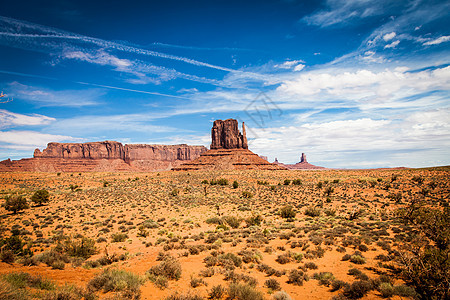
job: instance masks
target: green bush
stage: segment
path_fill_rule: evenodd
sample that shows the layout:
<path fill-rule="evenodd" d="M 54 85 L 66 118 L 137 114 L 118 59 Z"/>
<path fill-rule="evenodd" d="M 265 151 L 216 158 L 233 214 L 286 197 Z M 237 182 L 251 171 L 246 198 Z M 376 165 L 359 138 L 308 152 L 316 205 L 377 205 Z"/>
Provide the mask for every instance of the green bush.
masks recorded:
<path fill-rule="evenodd" d="M 290 219 L 291 218 L 295 218 L 296 214 L 296 213 L 291 205 L 288 205 L 281 208 L 279 213 L 282 218 Z"/>
<path fill-rule="evenodd" d="M 176 280 L 180 279 L 182 271 L 181 265 L 179 261 L 173 257 L 171 256 L 166 256 L 162 262 L 158 265 L 156 265 L 150 268 L 147 272 L 148 275 L 153 276 L 163 276 L 167 278 L 172 280 Z"/>
<path fill-rule="evenodd" d="M 302 185 L 302 181 L 299 179 L 294 179 L 293 181 L 292 179 L 292 184 L 295 185 Z"/>
<path fill-rule="evenodd" d="M 128 237 L 128 235 L 124 233 L 113 233 L 111 236 L 111 238 L 113 243 L 116 242 L 124 242 Z"/>
<path fill-rule="evenodd" d="M 23 196 L 18 195 L 16 196 L 7 196 L 5 197 L 5 201 L 3 204 L 3 206 L 6 210 L 11 211 L 15 214 L 19 211 L 29 208 L 27 201 Z"/>
<path fill-rule="evenodd" d="M 37 191 L 32 195 L 31 200 L 38 205 L 42 205 L 45 203 L 49 202 L 49 200 L 50 196 L 48 191 L 44 189 L 42 189 Z"/>
<path fill-rule="evenodd" d="M 139 299 L 141 294 L 140 287 L 144 283 L 144 279 L 137 275 L 133 273 L 124 270 L 112 269 L 104 269 L 101 273 L 97 274 L 94 278 L 90 280 L 88 284 L 88 288 L 95 291 L 102 290 L 106 293 L 109 292 L 118 292 L 121 297 L 127 299 Z"/>
<path fill-rule="evenodd" d="M 289 185 L 291 182 L 291 180 L 287 179 L 285 179 L 283 184 L 285 185 Z"/>
<path fill-rule="evenodd" d="M 239 187 L 239 183 L 237 181 L 233 181 L 232 187 L 235 189 Z"/>
<path fill-rule="evenodd" d="M 222 178 L 218 180 L 217 179 L 217 184 L 220 185 L 224 186 L 227 185 L 228 185 L 228 180 L 223 178 Z"/>
<path fill-rule="evenodd" d="M 250 217 L 245 220 L 247 224 L 247 226 L 259 226 L 263 220 L 262 216 L 258 214 L 259 215 L 254 215 Z"/>
<path fill-rule="evenodd" d="M 228 288 L 228 295 L 231 299 L 242 300 L 263 300 L 264 298 L 263 294 L 259 291 L 257 290 L 253 287 L 247 284 L 231 283 Z"/>
<path fill-rule="evenodd" d="M 378 289 L 380 292 L 382 297 L 385 298 L 389 298 L 393 296 L 394 294 L 394 290 L 391 284 L 386 282 L 382 282 L 379 286 Z"/>
<path fill-rule="evenodd" d="M 230 226 L 231 227 L 237 229 L 235 228 L 239 228 L 240 224 L 242 221 L 242 219 L 235 216 L 224 216 L 223 218 L 224 222 Z"/>
<path fill-rule="evenodd" d="M 281 286 L 277 279 L 271 278 L 265 281 L 264 286 L 274 291 L 276 291 L 281 290 Z"/>
<path fill-rule="evenodd" d="M 316 217 L 320 216 L 321 212 L 321 209 L 317 207 L 313 207 L 311 206 L 307 208 L 306 209 L 304 213 L 306 215 L 312 217 Z"/>

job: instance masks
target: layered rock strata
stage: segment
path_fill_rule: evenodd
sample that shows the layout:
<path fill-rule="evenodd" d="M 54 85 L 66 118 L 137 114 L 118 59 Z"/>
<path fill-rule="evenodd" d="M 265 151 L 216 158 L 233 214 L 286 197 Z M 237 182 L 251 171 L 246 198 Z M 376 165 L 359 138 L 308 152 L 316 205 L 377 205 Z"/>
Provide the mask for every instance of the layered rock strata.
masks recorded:
<path fill-rule="evenodd" d="M 42 152 L 38 149 L 35 150 L 33 158 L 16 161 L 7 160 L 0 162 L 0 171 L 35 171 L 52 172 L 56 171 L 71 172 L 94 171 L 147 171 L 168 170 L 184 162 L 192 160 L 198 157 L 208 149 L 203 146 L 190 146 L 185 144 L 175 145 L 158 145 L 136 144 L 124 145 L 118 142 L 112 141 L 106 141 L 102 142 L 76 143 L 49 143 L 46 148 Z"/>
<path fill-rule="evenodd" d="M 211 149 L 206 152 L 201 154 L 198 158 L 192 161 L 184 163 L 177 167 L 173 168 L 173 170 L 183 171 L 200 170 L 284 170 L 285 167 L 270 163 L 248 149 L 248 145 L 245 130 L 245 125 L 243 124 L 243 132 L 239 133 L 237 120 L 229 119 L 224 121 L 220 120 L 216 120 L 213 125 L 211 132 L 212 143 L 211 144 Z"/>

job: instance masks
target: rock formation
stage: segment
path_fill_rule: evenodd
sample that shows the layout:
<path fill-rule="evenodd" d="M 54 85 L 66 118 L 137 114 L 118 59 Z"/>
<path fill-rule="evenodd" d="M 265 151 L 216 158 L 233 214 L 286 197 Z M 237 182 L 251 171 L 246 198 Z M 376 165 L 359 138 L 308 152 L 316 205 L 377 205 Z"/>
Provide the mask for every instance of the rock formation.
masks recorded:
<path fill-rule="evenodd" d="M 250 170 L 252 169 L 259 170 L 284 170 L 285 167 L 270 163 L 249 150 L 245 131 L 245 127 L 244 123 L 242 135 L 238 129 L 238 122 L 232 118 L 224 121 L 220 120 L 216 120 L 213 125 L 211 132 L 212 143 L 211 144 L 211 149 L 206 152 L 201 154 L 198 158 L 192 161 L 184 163 L 177 167 L 172 170 Z"/>
<path fill-rule="evenodd" d="M 177 145 L 154 145 L 136 144 L 124 145 L 118 142 L 112 141 L 106 141 L 102 142 L 76 143 L 49 143 L 46 148 L 41 152 L 38 148 L 34 152 L 34 158 L 15 161 L 7 160 L 0 162 L 0 171 L 42 171 L 47 172 L 62 171 L 66 172 L 97 171 L 145 171 L 168 170 L 184 162 L 192 160 L 199 156 L 208 149 L 203 146 L 190 146 L 185 144 Z"/>
<path fill-rule="evenodd" d="M 285 164 L 278 162 L 279 161 L 275 158 L 274 164 L 285 167 L 286 168 L 292 170 L 319 170 L 326 169 L 326 168 L 318 166 L 313 165 L 307 162 L 306 155 L 305 153 L 302 153 L 300 160 L 300 162 L 295 164 Z"/>
<path fill-rule="evenodd" d="M 224 120 L 218 120 L 214 121 L 213 126 L 211 130 L 212 143 L 211 144 L 210 149 L 248 149 L 248 144 L 247 142 L 244 122 L 242 126 L 243 128 L 243 132 L 242 134 L 239 132 L 237 120 L 231 119 Z"/>
<path fill-rule="evenodd" d="M 302 153 L 300 161 L 300 163 L 307 163 L 307 161 L 305 153 Z"/>

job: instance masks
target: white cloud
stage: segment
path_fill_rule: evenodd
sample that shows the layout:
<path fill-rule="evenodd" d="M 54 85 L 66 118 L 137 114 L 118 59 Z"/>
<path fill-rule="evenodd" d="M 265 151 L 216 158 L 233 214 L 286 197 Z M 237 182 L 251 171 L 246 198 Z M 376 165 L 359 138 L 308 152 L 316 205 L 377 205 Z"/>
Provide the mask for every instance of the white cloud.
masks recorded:
<path fill-rule="evenodd" d="M 263 128 L 251 128 L 247 131 L 250 139 L 250 149 L 259 154 L 268 155 L 272 158 L 277 157 L 281 162 L 294 163 L 299 161 L 293 159 L 298 157 L 303 152 L 307 153 L 310 163 L 332 167 L 363 167 L 429 166 L 436 165 L 435 160 L 445 161 L 450 147 L 450 109 L 446 108 L 414 113 L 403 120 L 362 118 L 351 120 L 341 120 L 328 122 L 324 120 L 312 123 L 306 123 L 287 127 Z M 281 149 L 279 145 L 284 145 Z"/>
<path fill-rule="evenodd" d="M 56 120 L 50 117 L 45 116 L 36 114 L 28 115 L 20 114 L 11 112 L 6 110 L 0 109 L 0 128 L 5 128 L 13 126 L 31 126 L 46 125 Z"/>
<path fill-rule="evenodd" d="M 401 41 L 398 40 L 394 41 L 391 43 L 385 46 L 384 49 L 395 48 L 400 42 Z"/>
<path fill-rule="evenodd" d="M 450 36 L 442 36 L 438 38 L 433 40 L 428 41 L 422 44 L 426 46 L 431 45 L 435 45 L 450 41 Z"/>
<path fill-rule="evenodd" d="M 350 20 L 357 19 L 362 19 L 383 14 L 388 7 L 386 4 L 387 1 L 379 1 L 375 2 L 371 1 L 351 0 L 326 0 L 326 9 L 318 11 L 310 15 L 303 18 L 302 20 L 308 24 L 325 27 L 336 25 L 342 26 L 347 24 Z"/>
<path fill-rule="evenodd" d="M 385 70 L 380 72 L 376 72 L 365 69 L 356 71 L 348 72 L 342 70 L 335 73 L 330 69 L 328 73 L 326 70 L 304 73 L 298 75 L 291 80 L 287 80 L 277 88 L 277 94 L 288 94 L 292 96 L 298 96 L 302 97 L 306 96 L 325 97 L 332 97 L 341 99 L 365 101 L 372 100 L 384 101 L 390 99 L 398 99 L 404 97 L 411 96 L 419 93 L 432 91 L 437 89 L 450 90 L 450 67 L 439 68 L 439 69 L 416 72 L 407 72 L 406 69 Z"/>
<path fill-rule="evenodd" d="M 10 131 L 0 131 L 0 143 L 5 143 L 13 145 L 39 147 L 45 146 L 47 143 L 52 142 L 68 141 L 81 140 L 71 137 L 72 136 L 57 135 L 42 133 L 34 131 L 20 131 L 12 130 Z"/>
<path fill-rule="evenodd" d="M 303 70 L 305 66 L 304 64 L 299 64 L 295 66 L 293 70 L 293 71 L 297 71 L 295 72 Z"/>
<path fill-rule="evenodd" d="M 394 32 L 390 32 L 392 33 L 388 33 L 383 36 L 383 39 L 386 41 L 388 41 L 392 39 L 396 36 L 396 33 Z"/>
<path fill-rule="evenodd" d="M 300 64 L 305 62 L 302 60 L 288 60 L 281 64 L 277 64 L 273 66 L 276 68 L 285 69 L 291 69 L 297 66 L 298 65 L 302 65 Z"/>

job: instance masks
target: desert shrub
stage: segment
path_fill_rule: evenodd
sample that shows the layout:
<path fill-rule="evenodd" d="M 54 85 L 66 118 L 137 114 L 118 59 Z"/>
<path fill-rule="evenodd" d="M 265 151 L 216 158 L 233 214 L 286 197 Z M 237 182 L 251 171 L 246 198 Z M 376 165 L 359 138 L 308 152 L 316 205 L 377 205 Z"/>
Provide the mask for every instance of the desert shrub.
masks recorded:
<path fill-rule="evenodd" d="M 141 294 L 140 288 L 144 281 L 141 277 L 133 273 L 124 270 L 112 269 L 104 269 L 101 273 L 97 274 L 94 278 L 90 280 L 88 284 L 88 288 L 95 291 L 102 290 L 106 293 L 107 292 L 118 292 L 122 298 L 129 299 L 139 299 Z"/>
<path fill-rule="evenodd" d="M 321 209 L 317 207 L 309 207 L 305 210 L 304 214 L 311 217 L 315 217 L 320 216 L 321 212 Z"/>
<path fill-rule="evenodd" d="M 329 272 L 322 272 L 318 273 L 314 273 L 313 278 L 317 280 L 318 280 L 319 285 L 321 285 L 330 286 L 330 285 L 335 278 L 333 274 Z"/>
<path fill-rule="evenodd" d="M 318 266 L 313 262 L 306 262 L 304 265 L 305 268 L 310 269 L 318 269 Z"/>
<path fill-rule="evenodd" d="M 285 185 L 289 185 L 291 182 L 291 180 L 287 179 L 285 179 L 283 184 Z"/>
<path fill-rule="evenodd" d="M 230 227 L 235 228 L 239 228 L 240 224 L 242 221 L 242 219 L 235 216 L 224 216 L 223 219 Z"/>
<path fill-rule="evenodd" d="M 288 219 L 291 218 L 295 218 L 296 214 L 296 213 L 291 205 L 287 205 L 287 206 L 282 207 L 279 212 L 281 217 L 284 218 Z"/>
<path fill-rule="evenodd" d="M 247 191 L 242 191 L 242 196 L 243 198 L 247 198 L 248 199 L 253 197 L 253 194 L 251 192 Z"/>
<path fill-rule="evenodd" d="M 293 181 L 292 179 L 292 184 L 295 185 L 301 185 L 302 183 L 303 182 L 299 179 L 294 179 Z"/>
<path fill-rule="evenodd" d="M 450 299 L 450 282 L 448 279 L 450 272 L 450 266 L 449 262 L 450 252 L 450 208 L 446 207 L 441 210 L 427 207 L 422 207 L 413 202 L 409 207 L 398 211 L 399 219 L 412 227 L 406 230 L 415 237 L 411 242 L 407 243 L 400 248 L 399 262 L 402 269 L 402 276 L 406 283 L 414 287 L 416 291 L 422 298 L 431 299 Z"/>
<path fill-rule="evenodd" d="M 326 188 L 324 192 L 324 193 L 326 196 L 330 196 L 334 191 L 334 188 L 330 186 Z"/>
<path fill-rule="evenodd" d="M 208 293 L 208 299 L 213 300 L 221 300 L 224 295 L 226 291 L 224 287 L 223 286 L 219 284 L 220 285 L 213 286 L 209 292 Z"/>
<path fill-rule="evenodd" d="M 263 300 L 264 298 L 263 294 L 259 291 L 257 290 L 253 287 L 247 284 L 231 283 L 228 288 L 228 295 L 231 299 L 242 300 Z"/>
<path fill-rule="evenodd" d="M 208 224 L 219 224 L 217 225 L 223 224 L 223 219 L 222 219 L 218 217 L 213 217 L 206 219 L 205 223 L 206 222 Z"/>
<path fill-rule="evenodd" d="M 272 278 L 265 280 L 264 286 L 274 291 L 276 291 L 281 290 L 281 286 L 278 280 Z"/>
<path fill-rule="evenodd" d="M 292 298 L 284 291 L 279 291 L 275 293 L 272 297 L 273 300 L 292 300 Z"/>
<path fill-rule="evenodd" d="M 171 191 L 170 195 L 174 197 L 178 196 L 179 194 L 179 190 L 176 188 L 175 188 Z"/>
<path fill-rule="evenodd" d="M 351 284 L 351 285 L 344 287 L 344 294 L 347 298 L 352 299 L 357 299 L 361 298 L 366 295 L 369 291 L 373 289 L 373 286 L 371 282 L 367 281 L 356 281 Z"/>
<path fill-rule="evenodd" d="M 365 264 L 366 261 L 365 258 L 359 255 L 353 255 L 350 257 L 350 261 L 353 263 L 358 264 Z"/>
<path fill-rule="evenodd" d="M 26 257 L 32 254 L 26 243 L 22 239 L 19 235 L 13 235 L 7 238 L 0 239 L 0 260 L 7 263 L 11 263 L 15 260 L 16 256 Z"/>
<path fill-rule="evenodd" d="M 227 185 L 228 185 L 228 180 L 223 178 L 222 178 L 218 180 L 217 179 L 217 184 L 220 185 L 224 186 Z"/>
<path fill-rule="evenodd" d="M 281 264 L 285 264 L 291 262 L 292 260 L 291 254 L 289 253 L 284 253 L 279 255 L 278 255 L 276 259 L 274 260 L 277 262 Z"/>
<path fill-rule="evenodd" d="M 331 283 L 331 291 L 333 292 L 341 289 L 347 287 L 345 286 L 349 286 L 349 284 L 341 280 L 333 280 Z"/>
<path fill-rule="evenodd" d="M 397 286 L 393 286 L 394 294 L 399 296 L 402 297 L 416 298 L 417 296 L 417 294 L 414 288 L 405 285 L 401 285 Z"/>
<path fill-rule="evenodd" d="M 15 214 L 19 211 L 29 208 L 26 198 L 20 195 L 15 195 L 17 196 L 7 196 L 5 197 L 5 201 L 2 205 L 6 210 L 11 211 Z"/>
<path fill-rule="evenodd" d="M 209 184 L 209 181 L 205 179 L 200 182 L 203 184 Z"/>
<path fill-rule="evenodd" d="M 86 259 L 93 255 L 97 253 L 97 250 L 95 244 L 95 240 L 82 236 L 73 239 L 69 238 L 65 239 L 57 245 L 56 250 L 65 253 L 69 256 L 74 257 L 80 257 Z"/>
<path fill-rule="evenodd" d="M 185 294 L 181 294 L 177 291 L 164 298 L 164 300 L 203 300 L 204 298 L 200 296 L 195 294 L 193 295 L 189 292 Z"/>
<path fill-rule="evenodd" d="M 301 270 L 292 269 L 289 273 L 288 276 L 288 283 L 300 286 L 302 286 L 304 281 L 309 279 L 308 278 L 307 275 Z"/>
<path fill-rule="evenodd" d="M 169 279 L 176 280 L 180 279 L 182 271 L 181 265 L 179 261 L 171 256 L 167 256 L 159 265 L 156 265 L 150 268 L 147 272 L 148 275 L 153 276 L 163 276 Z"/>
<path fill-rule="evenodd" d="M 49 202 L 49 196 L 50 196 L 48 191 L 44 189 L 42 189 L 37 191 L 32 195 L 31 200 L 38 205 L 42 205 L 45 203 Z"/>
<path fill-rule="evenodd" d="M 382 282 L 379 286 L 378 289 L 380 292 L 382 297 L 384 298 L 388 298 L 393 296 L 394 294 L 394 290 L 391 284 L 386 282 Z"/>
<path fill-rule="evenodd" d="M 191 287 L 195 288 L 202 285 L 207 286 L 207 284 L 202 278 L 198 278 L 191 276 L 191 278 L 190 283 Z"/>
<path fill-rule="evenodd" d="M 263 220 L 262 216 L 258 214 L 259 215 L 254 215 L 245 219 L 247 226 L 259 226 Z"/>
<path fill-rule="evenodd" d="M 237 181 L 233 181 L 232 187 L 235 189 L 239 187 L 239 183 Z"/>
<path fill-rule="evenodd" d="M 114 233 L 111 235 L 111 239 L 113 243 L 118 242 L 124 242 L 128 237 L 128 235 L 124 233 Z"/>

